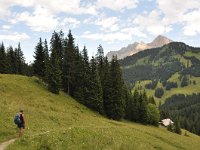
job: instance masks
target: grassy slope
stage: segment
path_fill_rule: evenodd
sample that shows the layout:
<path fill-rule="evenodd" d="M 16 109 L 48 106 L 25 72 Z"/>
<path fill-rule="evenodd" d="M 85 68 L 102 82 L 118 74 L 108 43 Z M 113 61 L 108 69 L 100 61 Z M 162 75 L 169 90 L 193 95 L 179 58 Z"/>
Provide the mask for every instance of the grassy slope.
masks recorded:
<path fill-rule="evenodd" d="M 170 78 L 167 80 L 173 82 L 177 82 L 178 86 L 178 88 L 172 88 L 172 89 L 167 91 L 167 89 L 166 91 L 164 87 L 164 94 L 162 98 L 155 98 L 158 104 L 159 100 L 160 101 L 163 103 L 166 99 L 167 98 L 171 97 L 172 95 L 179 94 L 190 94 L 188 95 L 195 93 L 199 93 L 200 91 L 200 77 L 195 77 L 191 76 L 190 79 L 192 81 L 196 81 L 196 85 L 194 85 L 192 84 L 185 87 L 181 87 L 180 85 L 181 85 L 179 78 L 178 80 L 179 74 L 177 73 L 175 74 Z M 154 95 L 155 91 L 156 90 L 146 89 L 145 89 L 145 85 L 151 82 L 150 80 L 146 80 L 138 82 L 137 82 L 135 86 L 135 87 L 142 86 L 142 90 L 141 90 L 142 92 L 144 88 L 146 91 L 148 96 L 150 96 Z M 160 88 L 159 87 L 163 88 L 162 84 L 159 81 L 158 84 L 156 88 Z"/>
<path fill-rule="evenodd" d="M 55 95 L 50 93 L 34 78 L 12 75 L 0 75 L 0 119 L 0 141 L 8 140 L 16 135 L 16 128 L 13 122 L 13 117 L 19 109 L 24 109 L 27 122 L 27 126 L 25 134 L 23 138 L 19 139 L 13 144 L 8 147 L 8 149 L 13 150 L 49 149 L 127 149 L 150 149 L 164 149 L 168 150 L 175 149 L 197 149 L 200 145 L 200 137 L 189 133 L 189 137 L 182 136 L 171 133 L 162 128 L 158 128 L 150 126 L 146 126 L 134 123 L 124 122 L 120 122 L 109 120 L 87 109 L 68 96 L 62 93 L 59 95 Z"/>

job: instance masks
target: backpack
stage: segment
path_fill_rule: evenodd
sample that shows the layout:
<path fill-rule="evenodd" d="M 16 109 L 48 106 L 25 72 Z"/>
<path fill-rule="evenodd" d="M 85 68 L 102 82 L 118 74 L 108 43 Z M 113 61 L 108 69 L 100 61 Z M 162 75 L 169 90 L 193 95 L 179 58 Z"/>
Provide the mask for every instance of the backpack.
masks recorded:
<path fill-rule="evenodd" d="M 19 124 L 21 123 L 20 116 L 21 115 L 17 114 L 16 115 L 14 118 L 14 123 L 18 125 Z"/>

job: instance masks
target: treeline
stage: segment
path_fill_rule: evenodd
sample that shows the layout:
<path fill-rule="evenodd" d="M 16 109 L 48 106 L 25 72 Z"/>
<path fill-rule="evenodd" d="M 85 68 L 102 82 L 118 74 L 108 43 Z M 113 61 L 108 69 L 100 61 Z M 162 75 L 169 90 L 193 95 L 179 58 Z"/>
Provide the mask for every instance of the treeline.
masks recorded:
<path fill-rule="evenodd" d="M 24 55 L 21 49 L 20 43 L 19 43 L 17 48 L 12 48 L 14 47 L 10 46 L 6 49 L 3 43 L 3 41 L 0 45 L 0 73 L 9 74 L 18 74 L 27 75 L 31 75 L 32 71 L 31 72 L 31 67 L 26 64 L 25 61 Z"/>
<path fill-rule="evenodd" d="M 197 48 L 191 47 L 183 43 L 179 42 L 173 42 L 159 48 L 147 49 L 149 50 L 142 51 L 134 55 L 130 56 L 127 57 L 122 60 L 119 61 L 121 66 L 122 66 L 123 72 L 123 76 L 127 84 L 128 83 L 134 83 L 138 81 L 146 80 L 150 80 L 153 82 L 152 83 L 157 80 L 158 80 L 165 86 L 167 82 L 168 79 L 174 74 L 178 72 L 181 76 L 191 75 L 196 77 L 200 77 L 200 60 L 195 57 L 194 56 L 190 57 L 185 56 L 185 53 L 188 52 L 198 55 L 199 48 Z M 183 64 L 180 60 L 181 56 L 182 57 L 186 60 L 187 60 L 187 65 Z M 184 80 L 180 79 L 181 82 L 183 82 L 182 86 L 187 86 L 187 84 L 185 78 L 182 79 Z M 144 58 L 145 58 L 146 61 L 143 63 L 136 64 L 136 62 Z M 154 84 L 150 85 L 149 84 L 149 88 L 154 88 Z M 189 60 L 191 63 L 191 65 L 189 65 Z M 171 85 L 174 87 L 177 85 Z M 177 58 L 174 56 L 178 56 Z"/>
<path fill-rule="evenodd" d="M 161 118 L 172 118 L 172 120 L 174 120 L 178 119 L 180 123 L 181 128 L 183 128 L 193 133 L 200 135 L 200 94 L 186 95 L 180 94 L 178 95 L 174 95 L 166 100 L 164 104 L 160 106 Z"/>
<path fill-rule="evenodd" d="M 104 57 L 104 53 L 103 49 L 101 45 L 98 47 L 96 56 L 89 60 L 86 46 L 80 51 L 78 46 L 76 46 L 73 36 L 70 30 L 66 38 L 61 30 L 60 32 L 53 32 L 50 42 L 50 47 L 49 51 L 46 39 L 43 43 L 41 37 L 35 48 L 35 53 L 34 57 L 35 59 L 33 65 L 33 73 L 47 83 L 49 91 L 58 95 L 60 90 L 62 90 L 68 94 L 73 97 L 81 103 L 92 109 L 113 119 L 118 120 L 122 119 L 125 114 L 125 95 L 127 91 L 124 83 L 121 76 L 121 72 L 119 64 L 116 57 L 113 57 L 112 61 L 109 63 L 106 57 Z"/>

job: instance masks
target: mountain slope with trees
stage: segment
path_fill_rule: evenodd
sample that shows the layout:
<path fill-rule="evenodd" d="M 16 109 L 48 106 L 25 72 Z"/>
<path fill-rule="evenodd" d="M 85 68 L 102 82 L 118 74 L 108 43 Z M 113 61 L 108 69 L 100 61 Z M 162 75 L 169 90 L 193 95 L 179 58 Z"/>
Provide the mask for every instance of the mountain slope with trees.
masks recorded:
<path fill-rule="evenodd" d="M 154 96 L 156 102 L 160 107 L 161 115 L 161 119 L 170 118 L 180 121 L 181 127 L 186 129 L 194 133 L 199 134 L 199 121 L 200 112 L 198 111 L 200 100 L 197 95 L 193 95 L 200 93 L 200 48 L 196 48 L 192 47 L 180 42 L 173 42 L 160 48 L 156 48 L 147 50 L 126 58 L 120 61 L 121 67 L 122 65 L 123 76 L 127 84 L 133 90 L 138 89 L 136 90 L 141 91 L 145 90 L 148 96 Z M 196 103 L 192 103 L 194 99 Z M 182 98 L 182 102 L 180 101 Z M 164 104 L 161 106 L 159 105 Z"/>

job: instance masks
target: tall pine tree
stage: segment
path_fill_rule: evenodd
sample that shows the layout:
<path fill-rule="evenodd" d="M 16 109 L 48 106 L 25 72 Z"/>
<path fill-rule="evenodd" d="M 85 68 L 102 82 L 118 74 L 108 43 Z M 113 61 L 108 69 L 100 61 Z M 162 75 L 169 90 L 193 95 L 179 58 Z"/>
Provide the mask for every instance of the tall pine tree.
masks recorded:
<path fill-rule="evenodd" d="M 94 57 L 92 57 L 90 67 L 90 75 L 89 73 L 90 78 L 89 82 L 87 102 L 86 105 L 90 108 L 94 110 L 100 112 L 98 113 L 103 113 L 103 101 L 102 88 L 99 75 L 98 72 L 97 65 L 95 60 Z"/>
<path fill-rule="evenodd" d="M 6 65 L 6 55 L 5 48 L 3 42 L 2 43 L 0 46 L 0 73 L 6 73 L 7 72 Z"/>
<path fill-rule="evenodd" d="M 45 54 L 43 45 L 41 37 L 36 47 L 35 48 L 35 53 L 34 58 L 35 58 L 33 66 L 34 74 L 41 78 L 44 78 L 45 76 Z"/>
<path fill-rule="evenodd" d="M 20 42 L 18 45 L 18 48 L 15 49 L 16 56 L 17 66 L 17 73 L 22 74 L 24 73 L 25 62 L 23 53 L 21 49 Z"/>
<path fill-rule="evenodd" d="M 51 53 L 48 69 L 48 82 L 47 80 L 48 86 L 48 90 L 53 93 L 58 94 L 59 94 L 60 89 L 61 85 L 61 74 L 60 63 L 60 59 L 57 47 L 56 44 L 57 46 L 57 40 L 55 38 L 55 32 L 54 32 L 51 39 Z"/>
<path fill-rule="evenodd" d="M 117 57 L 115 57 L 113 56 L 111 63 L 110 72 L 110 76 L 111 86 L 110 93 L 111 91 L 110 97 L 108 101 L 109 105 L 108 107 L 109 111 L 107 115 L 108 115 L 108 117 L 113 119 L 118 120 L 122 119 L 124 117 L 125 109 L 125 103 L 123 89 L 123 81 L 120 66 L 118 62 Z"/>
<path fill-rule="evenodd" d="M 49 60 L 50 62 L 49 57 L 49 53 L 47 41 L 45 38 L 44 47 L 44 51 L 45 57 L 44 62 L 45 66 L 44 71 L 44 81 L 47 82 L 48 80 L 49 66 Z"/>
<path fill-rule="evenodd" d="M 103 85 L 104 71 L 104 51 L 102 46 L 100 44 L 99 47 L 97 49 L 96 59 L 97 61 L 99 74 L 101 82 Z"/>
<path fill-rule="evenodd" d="M 63 68 L 62 73 L 63 77 L 63 83 L 62 81 L 64 91 L 68 93 L 69 95 L 73 96 L 74 90 L 74 83 L 76 79 L 74 78 L 75 76 L 76 59 L 76 51 L 74 41 L 73 34 L 72 36 L 71 31 L 69 31 L 67 39 L 65 41 L 65 49 L 64 53 Z"/>

